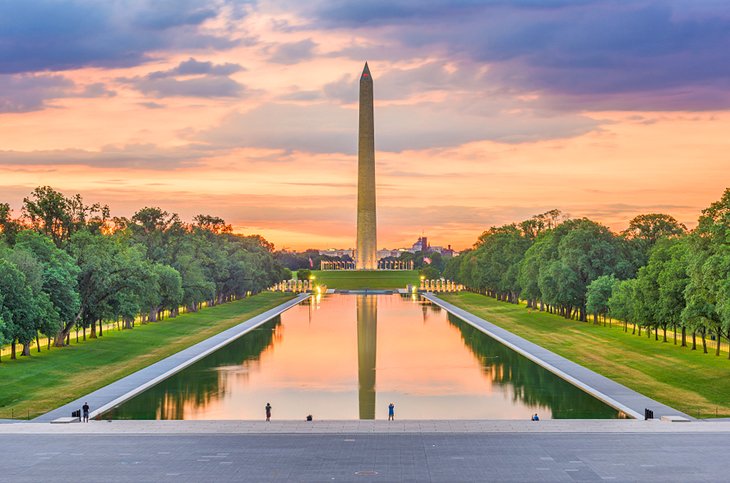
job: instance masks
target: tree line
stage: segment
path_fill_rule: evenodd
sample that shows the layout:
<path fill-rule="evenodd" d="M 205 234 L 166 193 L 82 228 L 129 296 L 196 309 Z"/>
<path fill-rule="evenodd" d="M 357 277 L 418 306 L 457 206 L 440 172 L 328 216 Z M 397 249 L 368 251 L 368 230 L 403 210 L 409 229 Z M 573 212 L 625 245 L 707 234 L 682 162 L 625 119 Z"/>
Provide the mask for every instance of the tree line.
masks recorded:
<path fill-rule="evenodd" d="M 511 303 L 526 302 L 527 309 L 545 311 L 582 321 L 592 319 L 595 325 L 615 318 L 623 321 L 625 332 L 631 323 L 633 333 L 645 331 L 647 336 L 667 342 L 667 330 L 672 330 L 676 345 L 679 331 L 682 346 L 687 346 L 690 335 L 692 350 L 697 349 L 697 337 L 701 339 L 703 350 L 707 354 L 707 336 L 716 340 L 715 354 L 719 356 L 721 339 L 730 337 L 730 189 L 726 189 L 721 199 L 702 211 L 697 227 L 690 231 L 670 215 L 656 213 L 640 215 L 631 220 L 627 229 L 618 234 L 601 224 L 586 218 L 570 219 L 555 209 L 521 222 L 490 228 L 479 237 L 472 249 L 446 262 L 444 277 L 456 280 L 472 290 Z"/>
<path fill-rule="evenodd" d="M 98 204 L 86 205 L 80 195 L 68 197 L 48 186 L 37 188 L 24 200 L 20 216 L 14 218 L 9 204 L 0 202 L 0 345 L 11 343 L 11 358 L 16 358 L 16 343 L 22 346 L 22 355 L 30 355 L 33 341 L 40 352 L 40 335 L 48 339 L 47 348 L 68 346 L 71 332 L 81 330 L 85 339 L 88 328 L 91 339 L 103 334 L 103 321 L 115 321 L 125 329 L 132 328 L 137 317 L 144 322 L 154 322 L 163 316 L 176 317 L 181 309 L 194 312 L 204 304 L 215 305 L 261 291 L 281 279 L 283 269 L 273 258 L 273 245 L 258 235 L 246 236 L 232 233 L 232 228 L 221 218 L 208 215 L 197 215 L 190 224 L 158 207 L 143 207 L 131 217 L 111 217 L 109 207 Z"/>

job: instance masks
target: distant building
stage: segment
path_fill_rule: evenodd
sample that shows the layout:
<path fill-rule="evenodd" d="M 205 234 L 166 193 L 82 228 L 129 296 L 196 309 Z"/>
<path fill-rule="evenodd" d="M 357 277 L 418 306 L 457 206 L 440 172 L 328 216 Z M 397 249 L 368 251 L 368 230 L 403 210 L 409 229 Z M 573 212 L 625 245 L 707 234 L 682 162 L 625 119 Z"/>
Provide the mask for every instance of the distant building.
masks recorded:
<path fill-rule="evenodd" d="M 458 255 L 458 254 L 459 253 L 452 249 L 451 245 L 448 245 L 447 248 L 439 247 L 431 247 L 433 251 L 438 251 L 444 257 L 452 257 Z"/>
<path fill-rule="evenodd" d="M 319 250 L 319 254 L 324 256 L 335 257 L 344 257 L 346 256 L 352 258 L 354 257 L 354 249 L 349 248 L 347 249 L 342 249 L 330 248 L 325 250 Z"/>
<path fill-rule="evenodd" d="M 377 251 L 377 259 L 379 260 L 384 258 L 393 257 L 398 258 L 402 252 L 401 249 L 388 249 L 384 248 Z"/>
<path fill-rule="evenodd" d="M 428 250 L 429 247 L 427 237 L 423 236 L 418 238 L 417 242 L 413 244 L 411 249 L 413 252 L 420 251 L 424 252 Z"/>

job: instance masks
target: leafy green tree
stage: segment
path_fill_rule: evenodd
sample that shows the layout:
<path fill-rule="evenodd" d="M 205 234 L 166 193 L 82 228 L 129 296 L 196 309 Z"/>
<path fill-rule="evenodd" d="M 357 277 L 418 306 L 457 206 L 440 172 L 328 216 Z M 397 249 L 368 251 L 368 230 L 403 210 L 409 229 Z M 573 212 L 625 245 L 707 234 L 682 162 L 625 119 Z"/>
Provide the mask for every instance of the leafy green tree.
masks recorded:
<path fill-rule="evenodd" d="M 461 263 L 463 259 L 458 256 L 453 256 L 446 259 L 444 266 L 443 275 L 445 279 L 455 281 L 459 281 L 459 271 Z M 465 255 L 463 251 L 461 255 Z"/>
<path fill-rule="evenodd" d="M 84 204 L 82 198 L 79 194 L 67 199 L 63 194 L 48 186 L 35 188 L 30 197 L 24 198 L 23 212 L 34 229 L 50 237 L 58 247 L 64 246 L 69 240 L 72 234 L 82 229 L 86 229 L 95 233 L 99 233 L 109 217 L 109 208 L 98 204 L 88 205 Z"/>
<path fill-rule="evenodd" d="M 113 299 L 128 290 L 137 291 L 143 283 L 144 267 L 144 248 L 133 243 L 125 233 L 121 232 L 111 236 L 93 234 L 84 230 L 74 234 L 70 241 L 70 249 L 79 267 L 78 286 L 81 303 L 75 321 L 84 328 L 91 327 L 91 338 L 96 337 L 96 323 L 111 313 Z M 62 346 L 74 324 L 67 322 L 59 333 L 55 345 Z"/>
<path fill-rule="evenodd" d="M 11 359 L 16 359 L 15 343 L 19 342 L 24 343 L 32 340 L 35 336 L 38 311 L 33 290 L 22 271 L 3 255 L 0 259 L 0 295 L 1 293 L 0 317 L 3 321 L 3 339 L 11 343 Z"/>
<path fill-rule="evenodd" d="M 575 225 L 560 241 L 558 248 L 560 263 L 569 269 L 558 272 L 567 280 L 558 280 L 562 290 L 566 291 L 572 307 L 578 307 L 580 321 L 586 321 L 586 293 L 588 285 L 601 275 L 614 273 L 620 261 L 620 252 L 618 238 L 606 227 L 586 219 L 576 221 Z"/>
<path fill-rule="evenodd" d="M 540 310 L 544 309 L 543 303 L 544 298 L 539 286 L 540 272 L 541 268 L 545 266 L 544 262 L 550 259 L 543 251 L 551 248 L 552 236 L 552 231 L 548 231 L 539 234 L 532 245 L 527 249 L 524 256 L 519 265 L 518 283 L 521 288 L 521 297 L 527 301 L 528 308 L 537 308 L 538 302 Z"/>
<path fill-rule="evenodd" d="M 639 215 L 631 220 L 627 229 L 621 233 L 629 243 L 628 247 L 635 259 L 635 263 L 637 267 L 646 265 L 651 250 L 658 241 L 663 238 L 675 238 L 683 236 L 687 234 L 687 230 L 685 226 L 670 215 L 664 214 L 653 213 Z"/>
<path fill-rule="evenodd" d="M 483 233 L 479 238 L 475 246 L 474 255 L 477 259 L 476 274 L 479 280 L 479 287 L 483 288 L 490 295 L 499 299 L 515 303 L 519 302 L 520 287 L 518 282 L 519 266 L 523 256 L 530 245 L 530 241 L 515 224 L 493 227 Z"/>
<path fill-rule="evenodd" d="M 671 238 L 680 237 L 686 235 L 687 229 L 685 225 L 679 222 L 672 215 L 652 213 L 639 215 L 631 220 L 628 227 L 622 234 L 629 239 L 640 240 L 647 244 L 647 248 L 652 248 L 661 238 Z"/>
<path fill-rule="evenodd" d="M 420 270 L 419 271 L 419 275 L 424 277 L 427 280 L 435 280 L 439 279 L 441 275 L 439 271 L 434 267 L 433 267 L 427 265 Z"/>
<path fill-rule="evenodd" d="M 693 331 L 693 348 L 695 347 L 694 333 L 698 331 L 702 335 L 703 351 L 707 353 L 705 334 L 713 333 L 717 341 L 715 354 L 719 356 L 721 339 L 724 334 L 730 336 L 730 322 L 727 305 L 728 286 L 730 278 L 730 189 L 727 189 L 720 200 L 712 204 L 702 212 L 698 225 L 690 239 L 690 252 L 688 258 L 688 270 L 689 279 L 685 292 L 687 304 L 681 316 Z"/>
<path fill-rule="evenodd" d="M 47 316 L 41 319 L 39 329 L 48 339 L 48 344 L 50 349 L 50 340 L 58 334 L 64 324 L 68 323 L 73 324 L 80 307 L 80 301 L 77 286 L 77 280 L 79 269 L 74 259 L 63 250 L 56 247 L 49 237 L 29 230 L 18 233 L 16 248 L 31 252 L 42 265 L 42 289 L 48 296 L 52 305 L 52 310 L 47 312 Z"/>
<path fill-rule="evenodd" d="M 666 321 L 674 329 L 674 343 L 677 344 L 677 328 L 681 326 L 681 346 L 686 347 L 686 328 L 682 323 L 682 313 L 686 305 L 685 290 L 690 277 L 687 275 L 689 242 L 688 238 L 684 238 L 671 243 L 669 247 L 669 258 L 664 264 L 658 276 L 659 290 L 658 314 L 661 319 Z"/>
<path fill-rule="evenodd" d="M 629 279 L 617 282 L 615 285 L 611 296 L 609 299 L 608 304 L 611 316 L 624 321 L 624 332 L 627 332 L 627 323 L 636 324 L 638 317 L 636 302 L 636 287 L 637 283 L 635 279 Z M 636 325 L 634 325 L 634 334 L 636 329 Z"/>
<path fill-rule="evenodd" d="M 5 203 L 0 203 L 0 242 L 4 241 L 12 246 L 15 242 L 15 238 L 17 234 L 22 228 L 20 223 L 12 218 L 12 211 L 9 204 Z"/>
<path fill-rule="evenodd" d="M 609 300 L 613 294 L 614 288 L 618 281 L 613 275 L 602 275 L 591 282 L 588 287 L 586 297 L 586 307 L 588 312 L 593 314 L 595 323 L 597 324 L 599 315 L 603 317 L 605 326 L 606 318 L 609 312 Z"/>

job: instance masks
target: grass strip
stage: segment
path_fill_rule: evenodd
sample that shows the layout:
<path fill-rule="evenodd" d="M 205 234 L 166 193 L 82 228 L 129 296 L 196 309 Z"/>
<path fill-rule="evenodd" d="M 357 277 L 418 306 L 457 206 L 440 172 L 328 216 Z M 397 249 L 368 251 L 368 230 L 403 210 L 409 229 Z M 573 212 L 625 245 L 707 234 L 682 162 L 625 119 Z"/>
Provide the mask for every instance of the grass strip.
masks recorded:
<path fill-rule="evenodd" d="M 312 272 L 315 277 L 314 282 L 317 284 L 322 284 L 327 286 L 327 288 L 348 290 L 363 289 L 397 289 L 401 288 L 405 289 L 408 284 L 418 286 L 420 282 L 419 272 L 415 270 L 395 271 L 327 271 L 317 270 Z"/>
<path fill-rule="evenodd" d="M 175 318 L 136 326 L 131 330 L 119 331 L 115 330 L 105 331 L 103 337 L 40 353 L 33 351 L 31 357 L 20 357 L 14 361 L 4 360 L 0 365 L 0 418 L 33 418 L 80 397 L 119 379 L 279 305 L 292 298 L 294 294 L 264 292 L 252 297 L 212 307 L 207 307 L 196 313 L 186 313 Z"/>
<path fill-rule="evenodd" d="M 715 353 L 703 354 L 700 344 L 696 351 L 674 344 L 670 332 L 666 343 L 654 339 L 623 332 L 623 325 L 615 324 L 612 328 L 571 320 L 555 315 L 537 311 L 528 312 L 524 305 L 516 305 L 498 301 L 486 296 L 465 292 L 457 294 L 440 294 L 440 298 L 509 331 L 643 394 L 692 416 L 701 418 L 720 417 L 730 417 L 730 364 L 726 353 L 716 358 Z"/>

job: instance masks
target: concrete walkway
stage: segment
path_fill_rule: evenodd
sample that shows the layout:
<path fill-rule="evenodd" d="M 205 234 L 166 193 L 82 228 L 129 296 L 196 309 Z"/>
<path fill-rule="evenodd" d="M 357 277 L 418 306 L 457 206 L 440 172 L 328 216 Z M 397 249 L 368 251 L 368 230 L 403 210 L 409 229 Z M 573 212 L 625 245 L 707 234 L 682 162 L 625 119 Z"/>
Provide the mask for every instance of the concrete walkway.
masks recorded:
<path fill-rule="evenodd" d="M 583 481 L 658 482 L 728 482 L 726 463 L 728 433 L 527 433 L 422 433 L 401 434 L 219 434 L 3 434 L 0 440 L 0 463 L 3 481 L 35 483 L 39 481 L 176 483 L 209 481 L 220 482 L 361 482 L 366 481 L 389 482 L 569 482 Z M 75 426 L 116 425 L 101 422 Z"/>
<path fill-rule="evenodd" d="M 308 298 L 310 294 L 301 294 L 293 299 L 192 346 L 76 400 L 38 417 L 32 421 L 37 422 L 49 422 L 59 418 L 71 416 L 72 411 L 80 409 L 86 401 L 91 407 L 90 418 L 94 417 L 129 399 L 215 351 L 297 304 Z"/>
<path fill-rule="evenodd" d="M 679 416 L 691 419 L 695 419 L 675 409 L 660 403 L 590 370 L 512 333 L 439 298 L 431 293 L 424 293 L 423 297 L 431 302 L 463 320 L 498 341 L 560 377 L 613 407 L 636 419 L 643 419 L 645 408 L 653 410 L 655 419 L 664 416 Z"/>
<path fill-rule="evenodd" d="M 625 419 L 621 420 L 545 420 L 537 422 L 526 420 L 324 420 L 308 422 L 303 420 L 261 421 L 231 420 L 135 420 L 91 421 L 87 423 L 55 424 L 32 422 L 0 425 L 0 435 L 19 434 L 118 434 L 206 434 L 210 435 L 231 434 L 344 434 L 367 433 L 371 434 L 416 433 L 592 433 L 600 434 L 609 433 L 723 433 L 730 434 L 730 422 L 695 421 L 678 423 L 650 420 Z"/>

